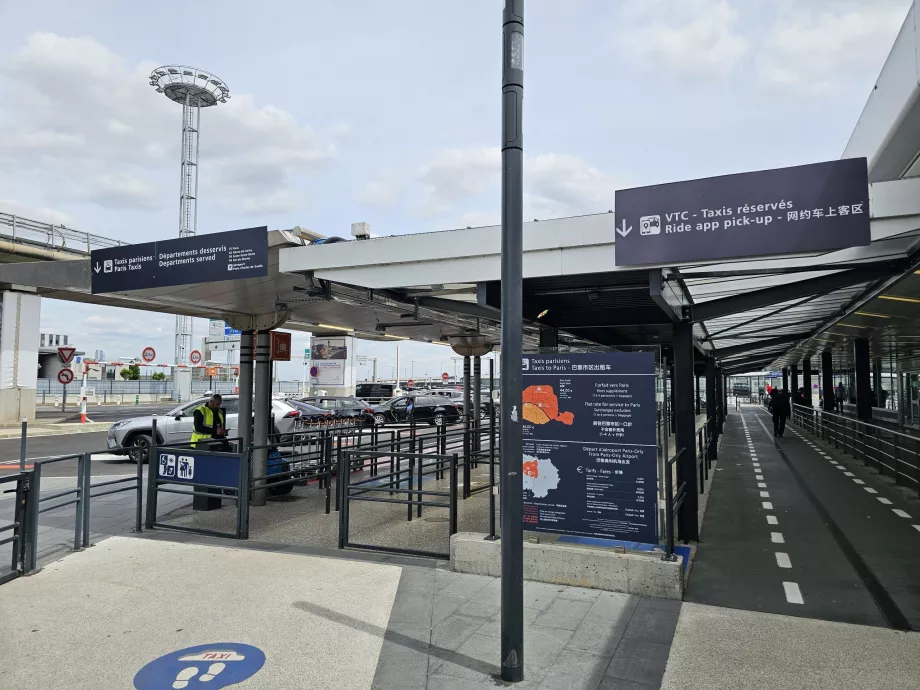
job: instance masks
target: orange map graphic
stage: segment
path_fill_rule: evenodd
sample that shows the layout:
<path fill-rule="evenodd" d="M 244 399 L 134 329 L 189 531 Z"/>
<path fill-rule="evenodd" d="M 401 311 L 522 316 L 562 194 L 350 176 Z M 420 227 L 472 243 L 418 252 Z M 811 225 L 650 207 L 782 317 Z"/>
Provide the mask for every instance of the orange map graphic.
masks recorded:
<path fill-rule="evenodd" d="M 524 419 L 532 423 L 542 425 L 552 421 L 557 421 L 567 425 L 573 425 L 575 415 L 571 412 L 559 412 L 558 399 L 552 387 L 543 385 L 529 386 L 523 391 L 522 415 Z M 525 465 L 525 473 L 527 472 Z"/>
<path fill-rule="evenodd" d="M 538 467 L 538 463 L 536 459 L 532 461 L 523 461 L 523 469 L 524 475 L 529 477 L 536 478 L 539 476 Z"/>

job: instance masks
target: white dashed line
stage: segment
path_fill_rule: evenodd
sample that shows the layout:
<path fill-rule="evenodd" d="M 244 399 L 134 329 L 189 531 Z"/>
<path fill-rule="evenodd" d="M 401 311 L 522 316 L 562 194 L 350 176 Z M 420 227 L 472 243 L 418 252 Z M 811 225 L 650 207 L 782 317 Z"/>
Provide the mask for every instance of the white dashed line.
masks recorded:
<path fill-rule="evenodd" d="M 900 517 L 908 519 L 912 518 L 911 517 L 907 512 L 901 509 L 892 509 L 894 513 Z"/>
<path fill-rule="evenodd" d="M 893 503 L 887 498 L 881 497 L 877 497 L 877 500 L 882 503 L 886 505 L 890 505 Z"/>
<path fill-rule="evenodd" d="M 758 488 L 766 488 L 768 484 L 761 482 L 758 483 Z"/>
<path fill-rule="evenodd" d="M 845 471 L 844 474 L 845 476 L 850 477 L 855 477 L 855 475 L 851 472 Z"/>
<path fill-rule="evenodd" d="M 859 485 L 864 485 L 865 483 L 863 480 L 859 479 L 853 479 L 854 483 L 858 484 Z"/>
<path fill-rule="evenodd" d="M 775 552 L 776 561 L 778 566 L 781 568 L 785 568 L 787 569 L 792 567 L 791 561 L 787 553 L 781 552 Z"/>
<path fill-rule="evenodd" d="M 771 542 L 773 543 L 784 544 L 785 542 L 783 534 L 779 532 L 771 532 Z"/>
<path fill-rule="evenodd" d="M 911 525 L 919 532 L 920 532 L 920 525 Z"/>
<path fill-rule="evenodd" d="M 756 468 L 760 468 L 760 464 L 755 462 L 754 464 L 753 462 L 753 467 Z"/>
<path fill-rule="evenodd" d="M 766 517 L 768 524 L 774 525 L 778 525 L 778 521 L 776 517 L 772 515 L 767 515 Z"/>
<path fill-rule="evenodd" d="M 755 479 L 758 481 L 763 481 L 764 479 L 764 477 L 763 476 L 758 474 L 759 475 L 755 475 Z"/>
<path fill-rule="evenodd" d="M 799 587 L 797 583 L 791 582 L 783 582 L 784 591 L 786 596 L 787 602 L 794 604 L 804 604 L 804 600 Z"/>
<path fill-rule="evenodd" d="M 772 502 L 762 502 L 762 505 L 764 509 L 768 510 L 772 510 L 773 508 Z"/>
<path fill-rule="evenodd" d="M 765 498 L 769 498 L 770 496 L 768 491 L 760 491 L 760 497 Z"/>
<path fill-rule="evenodd" d="M 865 491 L 866 491 L 871 494 L 877 494 L 877 492 L 874 488 L 868 487 L 864 487 Z"/>

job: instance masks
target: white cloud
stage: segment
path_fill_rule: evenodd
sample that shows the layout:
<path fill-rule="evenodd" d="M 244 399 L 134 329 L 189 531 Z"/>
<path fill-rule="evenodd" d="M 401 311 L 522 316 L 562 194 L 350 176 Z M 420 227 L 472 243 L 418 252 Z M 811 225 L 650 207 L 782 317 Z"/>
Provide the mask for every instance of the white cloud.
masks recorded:
<path fill-rule="evenodd" d="M 392 206 L 398 202 L 404 190 L 404 181 L 392 173 L 368 182 L 355 196 L 355 202 L 372 206 L 385 207 Z"/>
<path fill-rule="evenodd" d="M 878 73 L 904 20 L 908 4 L 903 0 L 878 0 L 872 3 L 838 2 L 829 7 L 821 3 L 811 9 L 797 6 L 794 12 L 778 19 L 766 40 L 758 62 L 759 73 L 766 82 L 774 86 L 801 92 L 825 93 L 852 79 L 862 77 L 873 79 Z"/>
<path fill-rule="evenodd" d="M 31 220 L 56 225 L 62 225 L 73 228 L 75 221 L 70 215 L 45 207 L 38 207 L 26 204 L 13 200 L 4 200 L 0 199 L 0 212 L 14 215 Z"/>
<path fill-rule="evenodd" d="M 438 216 L 459 227 L 499 224 L 501 154 L 498 148 L 455 148 L 437 152 L 419 170 L 417 180 L 421 187 L 421 197 L 416 204 L 416 211 L 426 216 Z M 600 212 L 612 208 L 615 189 L 625 182 L 591 165 L 578 156 L 564 154 L 544 154 L 524 157 L 524 219 L 554 217 Z M 491 208 L 462 209 L 458 214 L 458 207 L 476 203 L 476 198 L 488 193 Z"/>
<path fill-rule="evenodd" d="M 621 48 L 639 64 L 651 68 L 662 68 L 678 74 L 706 77 L 722 77 L 737 66 L 749 49 L 748 39 L 740 32 L 739 14 L 727 0 L 682 0 L 678 3 L 667 0 L 644 0 L 628 12 L 639 25 L 627 20 L 626 28 L 616 39 Z"/>
<path fill-rule="evenodd" d="M 432 216 L 441 215 L 450 210 L 459 201 L 478 195 L 497 184 L 500 175 L 501 155 L 500 149 L 496 147 L 456 148 L 440 150 L 418 170 L 418 180 L 422 188 L 422 198 L 417 210 L 424 216 Z"/>
<path fill-rule="evenodd" d="M 0 112 L 0 167 L 38 175 L 51 198 L 85 201 L 112 208 L 148 209 L 173 200 L 174 195 L 157 187 L 160 180 L 174 181 L 179 156 L 181 109 L 150 87 L 147 76 L 157 64 L 146 62 L 133 66 L 93 38 L 60 36 L 52 33 L 31 33 L 22 49 L 0 67 L 0 85 L 5 93 Z M 292 178 L 299 173 L 314 169 L 336 155 L 335 147 L 287 111 L 271 105 L 257 105 L 250 95 L 234 94 L 228 103 L 202 110 L 200 153 L 203 164 L 200 182 L 203 192 L 219 195 L 227 205 L 243 210 L 290 209 L 302 202 Z"/>

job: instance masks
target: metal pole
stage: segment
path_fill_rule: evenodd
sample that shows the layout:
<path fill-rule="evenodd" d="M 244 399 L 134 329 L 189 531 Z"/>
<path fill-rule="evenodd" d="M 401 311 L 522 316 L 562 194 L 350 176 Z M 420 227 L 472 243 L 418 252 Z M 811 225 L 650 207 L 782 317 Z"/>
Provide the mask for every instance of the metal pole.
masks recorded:
<path fill-rule="evenodd" d="M 134 532 L 143 532 L 143 460 L 139 458 L 139 460 L 136 464 L 136 504 L 135 527 Z M 153 423 L 155 426 L 156 420 L 156 415 L 153 415 Z M 152 441 L 151 447 L 154 445 Z"/>
<path fill-rule="evenodd" d="M 265 477 L 267 473 L 269 422 L 269 407 L 271 383 L 270 376 L 270 331 L 258 331 L 255 358 L 256 377 L 255 384 L 253 440 L 253 475 L 257 477 Z M 256 481 L 253 487 L 252 506 L 264 506 L 266 502 L 265 478 Z"/>
<path fill-rule="evenodd" d="M 471 393 L 471 364 L 469 356 L 465 356 L 463 362 L 463 374 L 464 378 L 463 385 L 464 422 L 463 453 L 464 479 L 463 496 L 464 500 L 470 496 L 471 488 L 471 465 L 470 461 L 472 434 L 472 417 L 471 410 L 472 406 Z"/>
<path fill-rule="evenodd" d="M 84 453 L 83 458 L 84 470 L 82 479 L 83 483 L 81 491 L 82 505 L 83 512 L 82 525 L 83 532 L 82 547 L 86 548 L 90 546 L 91 494 L 91 453 Z"/>
<path fill-rule="evenodd" d="M 502 143 L 501 328 L 501 422 L 500 449 L 501 475 L 500 495 L 501 505 L 501 679 L 507 682 L 518 682 L 524 679 L 523 590 L 523 527 L 522 430 L 519 406 L 522 394 L 522 289 L 523 143 L 522 139 L 524 0 L 505 0 L 503 16 Z"/>
<path fill-rule="evenodd" d="M 489 534 L 486 539 L 492 541 L 496 540 L 495 531 L 495 442 L 495 408 L 493 396 L 494 388 L 494 360 L 489 358 L 489 394 L 490 398 L 489 407 L 489 518 Z"/>
<path fill-rule="evenodd" d="M 473 452 L 477 454 L 477 466 L 481 447 L 480 429 L 481 425 L 481 357 L 476 355 L 473 359 L 473 385 L 471 415 L 471 428 L 473 432 Z"/>
<path fill-rule="evenodd" d="M 27 418 L 22 418 L 20 453 L 20 473 L 25 471 L 27 448 L 27 432 L 28 422 Z"/>
<path fill-rule="evenodd" d="M 157 420 L 155 416 L 152 421 L 152 434 L 148 460 L 148 475 L 147 494 L 145 528 L 149 529 L 153 529 L 153 524 L 156 520 L 157 504 L 157 469 L 158 457 L 157 448 L 158 444 L 157 427 Z M 138 461 L 139 466 L 143 464 L 143 460 L 139 458 Z"/>
<path fill-rule="evenodd" d="M 86 500 L 86 496 L 83 489 L 86 460 L 86 455 L 80 455 L 77 460 L 77 501 L 76 506 L 73 551 L 80 550 L 83 533 L 83 504 Z"/>
<path fill-rule="evenodd" d="M 37 571 L 38 520 L 41 484 L 41 474 L 42 466 L 40 462 L 35 462 L 29 485 L 26 513 L 26 521 L 27 527 L 26 532 L 27 548 L 24 571 L 27 575 Z"/>
<path fill-rule="evenodd" d="M 240 361 L 239 368 L 240 372 L 238 385 L 239 391 L 239 398 L 238 433 L 241 438 L 241 453 L 247 454 L 252 444 L 252 427 L 253 387 L 253 331 L 242 331 L 240 346 Z"/>

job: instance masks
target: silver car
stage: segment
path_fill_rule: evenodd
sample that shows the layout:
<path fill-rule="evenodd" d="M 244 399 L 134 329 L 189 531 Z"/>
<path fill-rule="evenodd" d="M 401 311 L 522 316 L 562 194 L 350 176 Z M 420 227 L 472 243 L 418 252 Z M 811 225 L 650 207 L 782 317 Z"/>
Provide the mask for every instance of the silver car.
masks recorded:
<path fill-rule="evenodd" d="M 152 442 L 153 415 L 120 420 L 110 427 L 107 437 L 107 448 L 112 451 L 127 453 L 132 460 L 146 462 Z M 189 443 L 192 434 L 194 421 L 193 415 L 196 408 L 207 402 L 208 397 L 203 397 L 179 406 L 162 416 L 157 416 L 157 444 L 171 445 Z M 280 435 L 281 442 L 290 442 L 294 433 L 301 428 L 299 417 L 294 407 L 283 401 L 273 399 L 271 409 L 275 424 L 274 433 Z M 228 438 L 239 437 L 238 426 L 239 395 L 227 395 L 222 398 L 222 405 L 228 415 L 226 419 Z"/>

